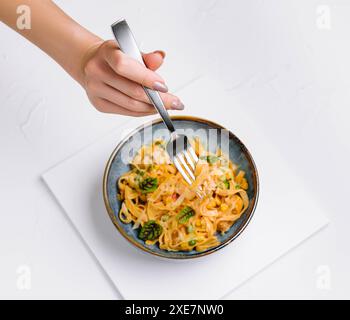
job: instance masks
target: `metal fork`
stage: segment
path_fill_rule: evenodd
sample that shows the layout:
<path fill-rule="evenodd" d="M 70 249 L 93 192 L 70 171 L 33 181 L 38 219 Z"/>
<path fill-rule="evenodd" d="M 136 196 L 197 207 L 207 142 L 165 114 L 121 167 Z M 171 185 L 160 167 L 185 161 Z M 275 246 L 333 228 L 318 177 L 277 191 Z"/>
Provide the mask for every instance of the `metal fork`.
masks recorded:
<path fill-rule="evenodd" d="M 192 185 L 195 180 L 195 171 L 196 165 L 199 160 L 186 135 L 182 135 L 177 133 L 173 123 L 166 109 L 158 92 L 146 87 L 143 87 L 146 94 L 160 115 L 169 131 L 170 131 L 170 140 L 167 145 L 167 151 L 175 166 L 188 184 Z M 143 64 L 144 62 L 133 35 L 126 21 L 123 19 L 116 22 L 112 25 L 112 30 L 120 49 L 126 54 Z"/>

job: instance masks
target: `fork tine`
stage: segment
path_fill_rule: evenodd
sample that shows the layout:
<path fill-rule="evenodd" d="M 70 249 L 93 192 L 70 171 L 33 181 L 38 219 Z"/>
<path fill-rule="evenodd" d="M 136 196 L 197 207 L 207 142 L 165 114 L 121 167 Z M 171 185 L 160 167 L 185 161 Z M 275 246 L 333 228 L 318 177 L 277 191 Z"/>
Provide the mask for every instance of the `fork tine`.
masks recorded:
<path fill-rule="evenodd" d="M 193 181 L 195 181 L 195 177 L 192 171 L 189 167 L 184 159 L 184 153 L 181 153 L 176 156 L 179 160 L 182 165 L 187 173 Z"/>
<path fill-rule="evenodd" d="M 200 188 L 198 188 L 197 192 L 196 190 L 196 195 L 201 199 L 205 198 L 204 197 L 204 193 L 202 189 Z"/>
<path fill-rule="evenodd" d="M 188 150 L 187 150 L 183 152 L 188 164 L 190 165 L 194 173 L 195 169 L 195 163 L 191 156 L 190 155 Z"/>
<path fill-rule="evenodd" d="M 196 154 L 192 146 L 190 146 L 186 149 L 188 150 L 192 157 L 196 164 L 199 160 L 199 159 Z"/>
<path fill-rule="evenodd" d="M 193 182 L 186 173 L 182 166 L 181 167 L 181 163 L 179 161 L 178 157 L 174 157 L 174 159 L 173 160 L 176 167 L 179 171 L 180 173 L 188 184 L 191 185 L 192 185 Z"/>

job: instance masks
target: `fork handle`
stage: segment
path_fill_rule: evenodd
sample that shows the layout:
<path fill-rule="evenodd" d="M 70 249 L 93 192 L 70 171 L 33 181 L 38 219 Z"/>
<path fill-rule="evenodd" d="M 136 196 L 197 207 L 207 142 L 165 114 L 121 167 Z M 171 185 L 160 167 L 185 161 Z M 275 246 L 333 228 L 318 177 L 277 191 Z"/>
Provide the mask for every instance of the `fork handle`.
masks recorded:
<path fill-rule="evenodd" d="M 134 37 L 125 19 L 123 19 L 116 22 L 112 25 L 112 29 L 113 33 L 121 51 L 146 66 L 144 62 L 141 54 Z M 151 102 L 158 112 L 162 118 L 165 124 L 171 133 L 175 132 L 175 128 L 171 119 L 168 113 L 158 92 L 143 86 L 144 90 Z"/>

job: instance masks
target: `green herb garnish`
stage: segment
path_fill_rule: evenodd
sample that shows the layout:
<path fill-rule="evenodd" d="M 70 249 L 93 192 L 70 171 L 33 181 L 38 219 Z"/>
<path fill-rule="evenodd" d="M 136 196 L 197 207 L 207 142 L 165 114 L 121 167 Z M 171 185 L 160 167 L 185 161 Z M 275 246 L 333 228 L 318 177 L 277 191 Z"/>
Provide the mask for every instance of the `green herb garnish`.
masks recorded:
<path fill-rule="evenodd" d="M 197 242 L 196 240 L 191 240 L 188 242 L 189 246 L 195 246 Z"/>
<path fill-rule="evenodd" d="M 145 172 L 145 171 L 137 169 L 136 172 L 137 175 L 144 176 Z"/>
<path fill-rule="evenodd" d="M 195 215 L 195 211 L 190 207 L 188 206 L 186 207 L 180 211 L 180 212 L 177 216 L 177 218 L 180 224 L 186 224 L 189 220 L 189 219 Z"/>
<path fill-rule="evenodd" d="M 169 219 L 170 218 L 169 215 L 166 214 L 162 216 L 161 219 L 162 222 L 167 222 Z"/>
<path fill-rule="evenodd" d="M 241 189 L 241 185 L 237 184 L 235 186 L 236 191 L 237 190 Z"/>
<path fill-rule="evenodd" d="M 230 183 L 228 179 L 225 179 L 223 182 L 225 187 L 227 188 L 225 189 L 229 189 L 230 187 Z"/>
<path fill-rule="evenodd" d="M 221 159 L 220 158 L 220 157 L 215 156 L 211 155 L 207 156 L 201 156 L 200 159 L 203 160 L 207 161 L 210 164 L 214 164 Z"/>
<path fill-rule="evenodd" d="M 139 182 L 139 187 L 142 193 L 148 193 L 153 192 L 157 189 L 158 185 L 158 180 L 157 178 L 153 178 L 149 177 Z"/>
<path fill-rule="evenodd" d="M 153 241 L 159 238 L 163 230 L 162 226 L 161 226 L 153 220 L 149 220 L 151 221 L 146 222 L 141 229 L 138 236 L 141 240 L 146 241 Z"/>

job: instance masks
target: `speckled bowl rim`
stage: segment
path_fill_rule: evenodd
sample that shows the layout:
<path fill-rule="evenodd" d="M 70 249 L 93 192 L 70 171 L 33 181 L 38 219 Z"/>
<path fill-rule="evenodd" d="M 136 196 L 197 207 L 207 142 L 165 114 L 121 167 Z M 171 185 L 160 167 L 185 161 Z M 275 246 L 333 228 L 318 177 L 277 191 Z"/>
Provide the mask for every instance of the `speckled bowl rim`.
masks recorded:
<path fill-rule="evenodd" d="M 204 123 L 215 128 L 227 130 L 229 133 L 230 139 L 234 139 L 237 144 L 239 144 L 253 170 L 252 174 L 256 192 L 254 196 L 250 201 L 253 201 L 250 211 L 247 211 L 248 216 L 245 222 L 236 230 L 238 231 L 217 246 L 194 255 L 172 256 L 167 256 L 164 250 L 164 254 L 155 252 L 151 249 L 144 246 L 128 236 L 124 230 L 119 225 L 113 210 L 109 202 L 107 187 L 108 176 L 113 162 L 116 156 L 122 147 L 128 140 L 131 137 L 136 133 L 143 129 L 161 123 L 162 119 L 156 119 L 139 126 L 120 141 L 112 153 L 106 165 L 103 177 L 103 196 L 106 209 L 111 221 L 124 238 L 130 243 L 143 251 L 158 257 L 174 260 L 186 260 L 198 258 L 206 256 L 218 251 L 230 244 L 240 236 L 246 228 L 254 215 L 257 205 L 259 197 L 259 192 L 260 188 L 258 171 L 252 156 L 249 151 L 239 138 L 230 131 L 221 125 L 207 119 L 191 116 L 170 116 L 174 120 L 180 120 Z"/>

